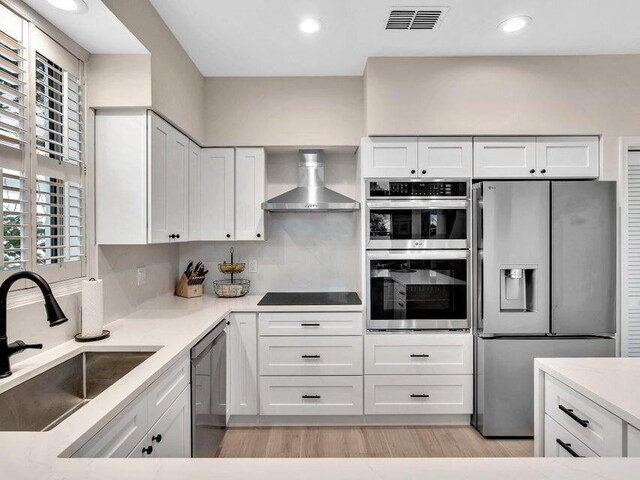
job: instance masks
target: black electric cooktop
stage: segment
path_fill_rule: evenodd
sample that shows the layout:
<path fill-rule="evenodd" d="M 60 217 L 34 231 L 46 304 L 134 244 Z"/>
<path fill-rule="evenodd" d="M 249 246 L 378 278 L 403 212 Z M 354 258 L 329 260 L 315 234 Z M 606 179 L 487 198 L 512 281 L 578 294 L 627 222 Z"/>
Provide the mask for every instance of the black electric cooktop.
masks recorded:
<path fill-rule="evenodd" d="M 361 301 L 357 293 L 353 292 L 271 292 L 266 294 L 258 303 L 259 306 L 306 305 L 361 305 Z"/>

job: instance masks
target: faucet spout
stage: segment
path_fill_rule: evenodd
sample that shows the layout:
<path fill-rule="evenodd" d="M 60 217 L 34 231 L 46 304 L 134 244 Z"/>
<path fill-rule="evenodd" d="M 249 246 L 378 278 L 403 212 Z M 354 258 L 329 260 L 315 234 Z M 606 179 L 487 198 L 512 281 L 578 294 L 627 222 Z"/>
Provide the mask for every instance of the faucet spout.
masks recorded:
<path fill-rule="evenodd" d="M 29 348 L 42 348 L 41 344 L 31 345 L 27 345 L 20 341 L 13 344 L 9 345 L 7 339 L 7 296 L 12 285 L 17 281 L 23 279 L 30 280 L 38 286 L 44 297 L 45 307 L 48 322 L 51 327 L 64 323 L 68 320 L 52 293 L 50 286 L 42 276 L 30 271 L 20 271 L 9 276 L 0 286 L 0 378 L 8 377 L 12 373 L 10 367 L 9 357 L 14 354 Z"/>

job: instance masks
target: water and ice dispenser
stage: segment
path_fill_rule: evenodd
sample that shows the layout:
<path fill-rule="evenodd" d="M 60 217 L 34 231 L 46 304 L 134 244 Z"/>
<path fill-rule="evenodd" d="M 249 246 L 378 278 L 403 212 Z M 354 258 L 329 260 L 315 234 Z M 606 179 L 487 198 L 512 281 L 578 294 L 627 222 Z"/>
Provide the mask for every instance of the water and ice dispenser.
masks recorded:
<path fill-rule="evenodd" d="M 500 311 L 525 312 L 531 312 L 535 311 L 535 286 L 536 268 L 519 266 L 503 266 L 500 270 L 500 277 L 501 281 L 500 288 Z"/>

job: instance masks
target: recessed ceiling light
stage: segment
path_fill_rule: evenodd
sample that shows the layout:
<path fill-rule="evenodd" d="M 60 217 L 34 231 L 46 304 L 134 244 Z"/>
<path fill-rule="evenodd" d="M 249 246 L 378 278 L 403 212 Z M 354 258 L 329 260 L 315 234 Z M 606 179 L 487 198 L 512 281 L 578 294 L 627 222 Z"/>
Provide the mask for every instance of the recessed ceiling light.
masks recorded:
<path fill-rule="evenodd" d="M 54 7 L 67 12 L 72 13 L 80 13 L 85 11 L 89 8 L 84 0 L 48 0 L 46 1 Z"/>
<path fill-rule="evenodd" d="M 315 33 L 319 31 L 321 27 L 321 23 L 317 19 L 311 18 L 307 18 L 302 21 L 299 25 L 299 29 L 304 33 L 311 34 Z"/>
<path fill-rule="evenodd" d="M 531 23 L 532 19 L 528 16 L 517 16 L 508 19 L 499 24 L 498 27 L 501 30 L 506 33 L 512 33 L 521 30 Z"/>

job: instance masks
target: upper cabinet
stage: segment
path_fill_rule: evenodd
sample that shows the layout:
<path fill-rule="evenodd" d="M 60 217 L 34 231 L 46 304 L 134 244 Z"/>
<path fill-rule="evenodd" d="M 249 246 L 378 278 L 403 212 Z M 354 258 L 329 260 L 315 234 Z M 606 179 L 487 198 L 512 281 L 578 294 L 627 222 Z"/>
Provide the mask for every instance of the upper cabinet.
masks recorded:
<path fill-rule="evenodd" d="M 382 178 L 389 177 L 396 178 L 443 177 L 470 177 L 472 172 L 472 137 L 374 137 L 362 139 L 361 154 L 363 166 L 363 177 L 368 178 Z"/>
<path fill-rule="evenodd" d="M 189 139 L 154 113 L 143 110 L 100 110 L 96 113 L 95 126 L 96 188 L 96 232 L 98 244 L 138 244 L 188 241 L 189 206 L 188 201 L 189 177 Z"/>
<path fill-rule="evenodd" d="M 366 137 L 362 139 L 361 152 L 363 171 L 364 178 L 407 177 L 411 177 L 417 175 L 418 163 L 418 142 L 416 137 Z"/>
<path fill-rule="evenodd" d="M 261 204 L 265 199 L 265 154 L 263 148 L 204 148 L 191 155 L 190 170 L 190 239 L 207 241 L 228 240 L 264 240 L 264 219 Z"/>
<path fill-rule="evenodd" d="M 236 208 L 235 223 L 235 232 L 236 240 L 264 240 L 264 215 L 261 205 L 265 199 L 266 189 L 265 184 L 266 180 L 265 171 L 265 153 L 263 148 L 236 148 L 236 168 L 235 201 Z"/>
<path fill-rule="evenodd" d="M 472 173 L 473 155 L 473 144 L 472 137 L 423 137 L 418 139 L 418 175 L 421 176 L 446 178 L 447 177 L 471 177 Z"/>
<path fill-rule="evenodd" d="M 599 174 L 599 140 L 597 136 L 578 136 L 570 137 L 562 136 L 548 137 L 474 137 L 474 156 L 473 161 L 475 178 L 518 178 L 541 179 L 574 178 L 597 178 Z"/>

